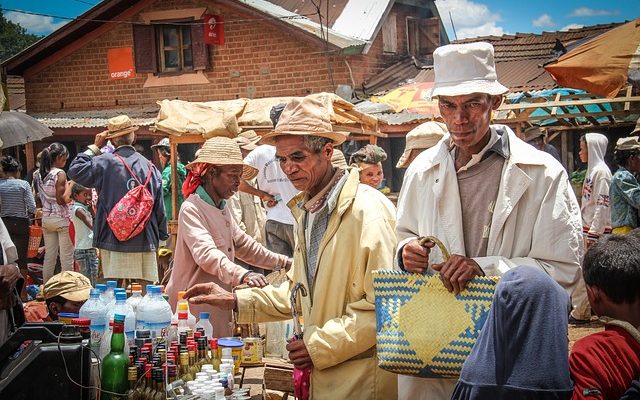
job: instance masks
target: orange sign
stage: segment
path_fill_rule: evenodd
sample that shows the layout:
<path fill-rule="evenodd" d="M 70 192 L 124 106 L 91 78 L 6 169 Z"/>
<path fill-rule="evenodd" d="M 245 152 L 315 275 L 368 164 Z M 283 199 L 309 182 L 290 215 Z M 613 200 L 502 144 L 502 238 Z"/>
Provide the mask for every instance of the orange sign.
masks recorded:
<path fill-rule="evenodd" d="M 108 63 L 110 79 L 116 80 L 132 78 L 136 77 L 133 59 L 133 51 L 131 47 L 126 47 L 124 48 L 118 48 L 108 49 Z"/>

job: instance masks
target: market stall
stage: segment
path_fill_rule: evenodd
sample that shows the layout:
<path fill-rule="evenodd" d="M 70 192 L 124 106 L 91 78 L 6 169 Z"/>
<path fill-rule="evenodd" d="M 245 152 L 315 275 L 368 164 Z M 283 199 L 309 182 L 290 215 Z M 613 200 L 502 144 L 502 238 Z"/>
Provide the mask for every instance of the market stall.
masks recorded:
<path fill-rule="evenodd" d="M 235 137 L 244 130 L 253 130 L 261 135 L 267 133 L 273 129 L 270 113 L 272 107 L 290 101 L 293 97 L 275 97 L 259 99 L 240 99 L 197 103 L 178 100 L 163 100 L 159 102 L 160 108 L 155 126 L 156 133 L 167 134 L 170 140 L 172 176 L 177 176 L 177 145 L 182 144 L 200 144 L 209 138 L 217 136 Z M 349 140 L 365 140 L 374 145 L 379 137 L 384 137 L 380 132 L 378 119 L 355 109 L 354 105 L 331 93 L 319 93 L 310 95 L 325 104 L 331 113 L 331 120 L 334 130 L 350 132 Z M 177 235 L 177 215 L 178 185 L 177 180 L 172 180 L 172 198 L 173 212 L 172 219 L 169 223 L 169 231 L 172 236 Z"/>

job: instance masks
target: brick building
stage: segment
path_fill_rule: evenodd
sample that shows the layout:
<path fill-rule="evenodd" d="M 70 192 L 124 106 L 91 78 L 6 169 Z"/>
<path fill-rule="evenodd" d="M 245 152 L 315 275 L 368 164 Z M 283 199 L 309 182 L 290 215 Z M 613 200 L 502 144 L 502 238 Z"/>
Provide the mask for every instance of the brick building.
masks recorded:
<path fill-rule="evenodd" d="M 66 143 L 73 155 L 92 140 L 95 134 L 103 129 L 108 117 L 126 112 L 141 126 L 139 143 L 146 152 L 153 139 L 148 128 L 153 124 L 158 108 L 155 101 L 166 99 L 199 101 L 303 95 L 324 91 L 358 92 L 366 81 L 393 63 L 409 55 L 424 56 L 448 40 L 433 0 L 381 0 L 368 2 L 349 0 L 316 3 L 287 0 L 164 0 L 105 0 L 74 20 L 2 64 L 4 75 L 23 77 L 27 111 L 55 131 L 51 140 Z M 212 20 L 204 17 L 210 14 L 223 17 L 212 31 L 220 35 L 219 26 L 223 27 L 224 45 L 205 44 L 205 35 Z M 47 143 L 27 145 L 24 157 L 29 169 L 33 164 L 33 155 Z"/>

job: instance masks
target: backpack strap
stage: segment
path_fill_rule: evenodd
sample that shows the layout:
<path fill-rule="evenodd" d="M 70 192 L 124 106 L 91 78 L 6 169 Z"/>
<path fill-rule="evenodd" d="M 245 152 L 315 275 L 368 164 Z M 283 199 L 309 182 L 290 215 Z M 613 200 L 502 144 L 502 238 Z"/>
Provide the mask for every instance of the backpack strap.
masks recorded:
<path fill-rule="evenodd" d="M 119 159 L 130 173 L 134 179 L 140 186 L 146 186 L 150 181 L 150 180 L 152 173 L 153 165 L 150 161 L 149 163 L 149 172 L 146 180 L 144 185 L 142 183 L 138 178 L 131 168 L 125 161 L 122 157 L 116 154 L 114 154 L 115 157 Z"/>

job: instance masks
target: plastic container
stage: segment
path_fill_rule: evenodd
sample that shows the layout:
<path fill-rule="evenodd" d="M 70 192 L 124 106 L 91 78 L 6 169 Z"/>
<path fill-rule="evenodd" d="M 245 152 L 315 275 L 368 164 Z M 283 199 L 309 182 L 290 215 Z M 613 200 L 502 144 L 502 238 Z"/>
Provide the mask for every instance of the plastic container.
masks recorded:
<path fill-rule="evenodd" d="M 160 339 L 167 337 L 169 328 L 171 324 L 172 311 L 170 305 L 162 297 L 161 288 L 158 286 L 152 286 L 149 290 L 149 295 L 148 299 L 145 303 L 142 312 L 140 313 L 143 320 L 145 329 L 149 330 L 152 339 L 157 342 Z"/>
<path fill-rule="evenodd" d="M 117 286 L 117 281 L 111 280 L 106 282 L 106 289 L 102 295 L 101 294 L 101 298 L 105 304 L 109 304 L 114 298 L 115 296 L 115 292 L 114 290 Z"/>
<path fill-rule="evenodd" d="M 124 332 L 128 345 L 135 345 L 135 335 L 134 337 L 136 322 L 135 314 L 131 306 L 126 303 L 126 293 L 118 292 L 116 295 L 116 300 L 114 306 L 106 311 L 106 318 L 109 322 L 113 321 L 114 315 L 117 314 L 125 315 L 125 321 Z"/>
<path fill-rule="evenodd" d="M 212 338 L 213 334 L 213 327 L 209 320 L 209 316 L 210 316 L 209 312 L 200 312 L 199 317 L 199 321 L 197 322 L 195 326 L 195 330 L 196 330 L 200 327 L 204 329 L 204 333 L 207 337 L 208 338 Z"/>
<path fill-rule="evenodd" d="M 143 316 L 143 312 L 146 304 L 149 300 L 151 288 L 156 285 L 146 285 L 146 294 L 142 298 L 138 304 L 136 311 L 136 330 L 141 330 L 146 329 L 144 320 Z"/>
<path fill-rule="evenodd" d="M 171 322 L 178 322 L 178 313 L 181 311 L 186 311 L 188 315 L 188 325 L 191 330 L 195 332 L 196 318 L 190 311 L 188 302 L 184 299 L 185 291 L 178 291 L 178 299 L 176 309 L 176 311 L 173 316 Z"/>
<path fill-rule="evenodd" d="M 79 314 L 73 313 L 59 313 L 58 316 L 58 320 L 64 324 L 72 324 L 72 320 L 79 317 Z"/>
<path fill-rule="evenodd" d="M 137 312 L 137 307 L 139 303 L 142 299 L 142 288 L 140 284 L 132 284 L 131 287 L 131 296 L 127 299 L 127 303 L 133 308 L 134 312 Z"/>
<path fill-rule="evenodd" d="M 222 360 L 224 360 L 225 356 L 225 348 L 230 348 L 236 374 L 238 372 L 240 367 L 242 355 L 242 350 L 244 346 L 243 341 L 237 338 L 231 337 L 225 338 L 218 338 L 218 346 L 221 348 Z M 219 368 L 222 370 L 222 367 Z"/>
<path fill-rule="evenodd" d="M 107 307 L 100 299 L 100 290 L 96 289 L 91 289 L 90 293 L 90 297 L 79 310 L 79 318 L 87 318 L 91 321 L 90 325 L 91 337 L 91 347 L 97 354 L 99 351 L 102 338 L 104 334 L 106 323 L 106 313 Z"/>

